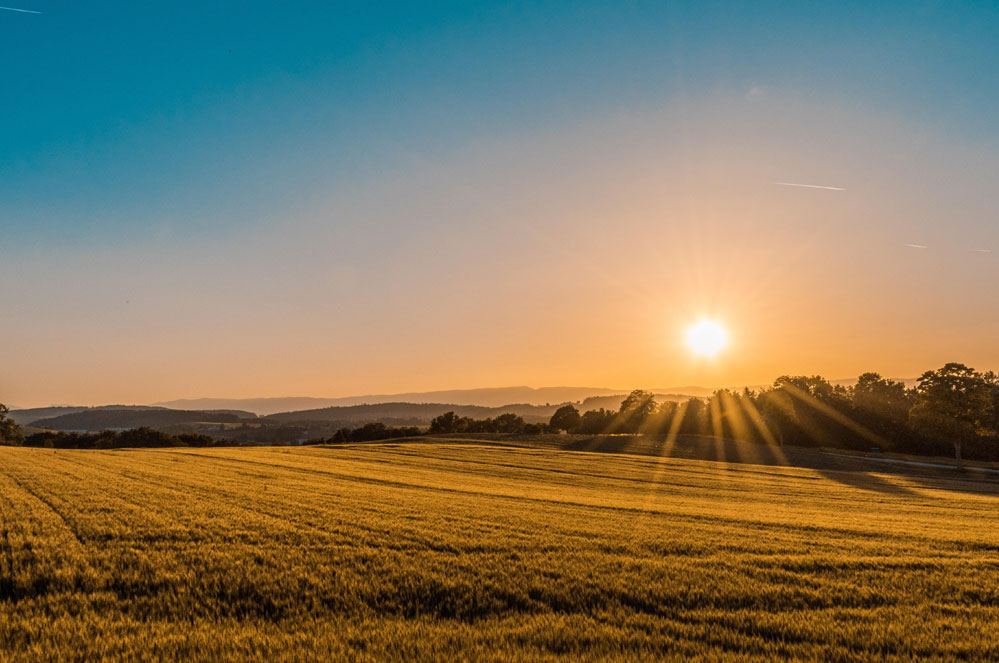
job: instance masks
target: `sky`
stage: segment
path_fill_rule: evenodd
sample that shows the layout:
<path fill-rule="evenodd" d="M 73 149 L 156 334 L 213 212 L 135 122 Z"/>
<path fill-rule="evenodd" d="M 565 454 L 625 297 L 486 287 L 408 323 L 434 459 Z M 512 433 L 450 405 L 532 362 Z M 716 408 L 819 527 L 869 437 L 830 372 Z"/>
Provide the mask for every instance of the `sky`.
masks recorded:
<path fill-rule="evenodd" d="M 870 370 L 908 378 L 952 360 L 999 370 L 999 123 L 999 4 L 983 3 L 617 3 L 171 3 L 11 1 L 18 12 L 0 8 L 0 401 L 13 405 L 140 403 L 191 397 L 329 396 L 513 385 L 582 385 L 620 388 L 769 383 L 780 374 L 820 374 L 839 380 Z M 716 357 L 695 357 L 684 342 L 685 330 L 705 317 L 724 325 L 730 344 Z"/>

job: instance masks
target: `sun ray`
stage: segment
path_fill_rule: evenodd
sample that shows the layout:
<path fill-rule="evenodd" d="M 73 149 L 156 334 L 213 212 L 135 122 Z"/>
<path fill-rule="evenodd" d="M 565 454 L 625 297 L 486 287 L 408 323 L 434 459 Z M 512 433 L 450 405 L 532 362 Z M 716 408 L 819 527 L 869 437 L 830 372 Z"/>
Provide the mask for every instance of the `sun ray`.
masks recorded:
<path fill-rule="evenodd" d="M 885 440 L 880 436 L 806 392 L 790 384 L 786 384 L 782 387 L 792 396 L 809 405 L 845 427 L 877 445 L 885 445 Z"/>
<path fill-rule="evenodd" d="M 778 458 L 785 465 L 790 464 L 781 444 L 778 441 L 770 430 L 761 414 L 750 398 L 742 399 L 745 412 L 749 420 L 757 429 L 767 444 Z"/>
<path fill-rule="evenodd" d="M 653 474 L 649 482 L 650 487 L 647 493 L 640 513 L 635 524 L 635 532 L 637 533 L 639 525 L 645 524 L 652 514 L 651 505 L 657 494 L 657 490 L 666 467 L 666 459 L 670 457 L 676 441 L 679 436 L 680 427 L 687 410 L 687 402 L 680 402 L 674 410 L 669 429 L 665 437 L 664 443 L 656 457 L 657 460 Z"/>

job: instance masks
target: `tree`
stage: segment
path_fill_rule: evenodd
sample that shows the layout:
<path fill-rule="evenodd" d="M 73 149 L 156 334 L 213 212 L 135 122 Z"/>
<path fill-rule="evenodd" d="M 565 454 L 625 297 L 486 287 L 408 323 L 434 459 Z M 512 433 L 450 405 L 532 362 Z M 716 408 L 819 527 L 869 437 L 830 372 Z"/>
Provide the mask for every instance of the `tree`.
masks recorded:
<path fill-rule="evenodd" d="M 571 404 L 567 404 L 557 409 L 551 418 L 549 424 L 552 429 L 556 431 L 564 431 L 568 433 L 575 431 L 579 426 L 581 419 L 578 409 Z"/>
<path fill-rule="evenodd" d="M 581 417 L 577 432 L 587 434 L 598 434 L 607 433 L 610 429 L 615 416 L 614 412 L 601 408 L 598 410 L 590 410 L 585 412 Z"/>
<path fill-rule="evenodd" d="M 429 433 L 456 433 L 465 431 L 465 422 L 454 411 L 450 411 L 436 417 L 432 420 L 429 429 Z"/>
<path fill-rule="evenodd" d="M 906 388 L 902 382 L 889 380 L 881 377 L 878 373 L 869 372 L 860 375 L 857 382 L 852 391 L 852 402 L 857 409 L 868 413 L 898 423 L 907 421 L 909 411 L 912 407 L 914 394 Z"/>
<path fill-rule="evenodd" d="M 676 401 L 666 400 L 659 404 L 650 420 L 647 420 L 647 427 L 658 433 L 668 433 L 672 428 L 674 419 L 677 415 L 679 405 Z"/>
<path fill-rule="evenodd" d="M 694 435 L 702 434 L 706 428 L 707 404 L 700 398 L 692 397 L 686 401 L 683 406 L 683 418 L 679 427 L 679 432 L 683 434 Z"/>
<path fill-rule="evenodd" d="M 0 444 L 18 445 L 22 442 L 23 438 L 20 428 L 13 419 L 8 416 L 9 408 L 0 402 Z"/>
<path fill-rule="evenodd" d="M 987 387 L 988 397 L 989 401 L 987 415 L 985 422 L 987 429 L 994 435 L 999 433 L 999 375 L 992 371 L 988 371 L 981 376 Z"/>
<path fill-rule="evenodd" d="M 621 432 L 629 432 L 634 433 L 639 432 L 650 417 L 655 414 L 657 407 L 654 395 L 650 392 L 638 389 L 633 391 L 622 401 L 617 420 L 617 429 Z"/>
<path fill-rule="evenodd" d="M 948 441 L 953 445 L 958 467 L 963 468 L 962 447 L 977 438 L 987 422 L 991 397 L 991 387 L 982 375 L 965 365 L 958 363 L 949 363 L 935 371 L 927 371 L 919 378 L 915 401 L 910 417 L 913 425 L 918 431 L 942 441 Z"/>
<path fill-rule="evenodd" d="M 840 446 L 846 441 L 849 447 L 857 444 L 857 436 L 845 422 L 849 422 L 852 406 L 847 388 L 833 384 L 821 376 L 784 376 L 775 379 L 772 390 L 765 392 L 764 405 L 765 414 L 772 415 L 767 420 L 777 424 L 782 445 L 787 444 Z"/>
<path fill-rule="evenodd" d="M 792 399 L 784 389 L 780 388 L 762 390 L 756 398 L 758 407 L 767 428 L 782 448 L 786 443 L 793 441 L 793 436 L 797 433 L 798 424 Z"/>
<path fill-rule="evenodd" d="M 524 429 L 525 423 L 524 419 L 514 413 L 505 413 L 496 417 L 493 422 L 496 430 L 496 432 L 514 434 L 522 433 Z"/>

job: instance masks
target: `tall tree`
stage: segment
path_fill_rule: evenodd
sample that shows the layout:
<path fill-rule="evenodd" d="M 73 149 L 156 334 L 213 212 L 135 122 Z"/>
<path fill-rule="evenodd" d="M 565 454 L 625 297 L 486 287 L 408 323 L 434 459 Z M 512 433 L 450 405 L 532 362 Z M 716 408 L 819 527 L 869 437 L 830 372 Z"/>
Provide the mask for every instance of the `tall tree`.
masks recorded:
<path fill-rule="evenodd" d="M 610 432 L 615 415 L 615 412 L 601 408 L 598 410 L 587 410 L 581 417 L 577 432 L 587 434 L 600 434 Z"/>
<path fill-rule="evenodd" d="M 914 427 L 925 434 L 953 445 L 958 466 L 963 468 L 962 447 L 977 438 L 987 423 L 991 393 L 991 387 L 981 374 L 968 366 L 958 363 L 949 363 L 939 369 L 925 372 L 919 379 L 915 401 L 910 416 Z"/>
<path fill-rule="evenodd" d="M 553 430 L 571 432 L 575 431 L 579 426 L 581 417 L 577 408 L 570 404 L 567 404 L 557 409 L 553 414 L 550 420 L 550 426 Z"/>
<path fill-rule="evenodd" d="M 628 432 L 635 433 L 642 430 L 647 420 L 654 415 L 657 409 L 654 393 L 638 389 L 631 392 L 622 402 L 618 415 L 616 428 L 621 432 Z"/>
<path fill-rule="evenodd" d="M 524 419 L 514 413 L 506 413 L 498 415 L 494 420 L 494 425 L 497 433 L 511 433 L 515 434 L 522 433 L 525 425 Z"/>
<path fill-rule="evenodd" d="M 20 428 L 8 415 L 9 409 L 6 405 L 0 403 L 0 443 L 5 444 L 21 444 L 23 437 Z"/>
<path fill-rule="evenodd" d="M 692 397 L 686 401 L 683 407 L 683 418 L 679 427 L 679 432 L 683 434 L 696 435 L 706 432 L 707 416 L 707 404 L 700 398 Z"/>
<path fill-rule="evenodd" d="M 985 422 L 987 429 L 994 435 L 999 434 L 999 375 L 993 371 L 989 371 L 982 374 L 982 378 L 986 385 L 989 401 L 987 414 Z"/>
<path fill-rule="evenodd" d="M 913 403 L 914 394 L 905 387 L 904 383 L 883 378 L 879 373 L 869 372 L 859 376 L 857 382 L 852 391 L 852 402 L 857 409 L 867 413 L 899 423 L 905 422 Z"/>
<path fill-rule="evenodd" d="M 763 389 L 755 399 L 767 428 L 782 448 L 785 444 L 795 442 L 800 427 L 796 414 L 793 399 L 783 388 L 773 388 L 771 389 Z"/>
<path fill-rule="evenodd" d="M 429 433 L 453 433 L 462 432 L 467 428 L 467 423 L 453 411 L 449 411 L 434 418 L 431 422 L 429 429 Z"/>

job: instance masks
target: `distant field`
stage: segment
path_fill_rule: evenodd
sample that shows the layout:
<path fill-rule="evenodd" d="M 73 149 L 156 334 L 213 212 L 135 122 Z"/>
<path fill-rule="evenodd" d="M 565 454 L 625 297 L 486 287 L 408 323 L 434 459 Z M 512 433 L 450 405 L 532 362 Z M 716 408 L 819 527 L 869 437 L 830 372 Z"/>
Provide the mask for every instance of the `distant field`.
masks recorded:
<path fill-rule="evenodd" d="M 501 661 L 656 660 L 731 661 L 999 661 L 999 493 L 994 482 L 604 453 L 430 441 L 326 447 L 79 451 L 0 448 L 0 661 L 416 661 L 449 660 Z"/>

